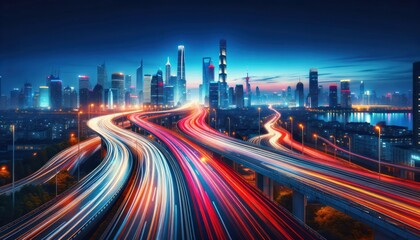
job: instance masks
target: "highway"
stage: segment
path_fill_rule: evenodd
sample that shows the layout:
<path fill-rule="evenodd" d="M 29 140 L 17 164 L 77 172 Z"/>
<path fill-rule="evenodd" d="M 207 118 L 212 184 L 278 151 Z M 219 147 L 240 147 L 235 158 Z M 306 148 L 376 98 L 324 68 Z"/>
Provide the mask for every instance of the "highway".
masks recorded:
<path fill-rule="evenodd" d="M 102 138 L 107 147 L 107 154 L 99 166 L 69 190 L 58 196 L 54 202 L 50 203 L 38 210 L 32 212 L 1 228 L 0 229 L 0 239 L 14 239 L 18 238 L 22 239 L 45 238 L 49 239 L 81 237 L 91 229 L 95 220 L 101 216 L 117 198 L 127 182 L 132 168 L 132 158 L 128 149 L 120 142 L 115 137 L 110 128 L 115 127 L 111 120 L 120 115 L 116 114 L 91 119 L 88 123 L 88 126 L 99 134 Z"/>
<path fill-rule="evenodd" d="M 131 149 L 135 158 L 132 174 L 123 195 L 124 197 L 119 206 L 114 216 L 101 236 L 101 239 L 193 239 L 195 236 L 195 231 L 189 195 L 185 180 L 179 167 L 171 156 L 160 146 L 149 139 L 128 130 L 114 126 L 109 128 L 117 139 Z"/>
<path fill-rule="evenodd" d="M 193 206 L 197 238 L 202 239 L 250 239 L 254 238 L 261 239 L 316 239 L 320 237 L 287 212 L 269 200 L 258 190 L 249 185 L 242 177 L 235 173 L 226 165 L 214 159 L 212 155 L 186 138 L 170 130 L 148 121 L 147 114 L 131 114 L 128 119 L 136 125 L 152 134 L 164 144 L 167 149 L 175 156 L 183 175 L 186 179 L 190 198 Z M 154 114 L 178 113 L 191 109 L 185 108 L 161 112 L 155 112 Z"/>
<path fill-rule="evenodd" d="M 48 181 L 54 177 L 59 171 L 64 170 L 74 173 L 77 169 L 78 159 L 80 159 L 80 164 L 91 156 L 100 149 L 100 137 L 93 137 L 80 143 L 80 156 L 79 158 L 78 144 L 74 145 L 60 152 L 53 157 L 44 165 L 38 170 L 32 174 L 24 178 L 15 181 L 15 191 L 17 191 L 21 188 L 26 185 L 39 185 L 44 183 Z M 12 183 L 6 185 L 0 186 L 0 195 L 4 194 L 8 194 L 12 192 Z"/>
<path fill-rule="evenodd" d="M 206 110 L 197 106 L 189 116 L 178 121 L 178 128 L 198 144 L 208 149 L 240 163 L 295 189 L 299 189 L 305 193 L 310 193 L 323 202 L 339 209 L 344 209 L 354 211 L 360 216 L 387 227 L 394 233 L 403 235 L 408 238 L 418 238 L 420 234 L 420 184 L 415 182 L 407 181 L 383 175 L 379 179 L 377 173 L 344 164 L 338 164 L 318 158 L 313 158 L 308 156 L 292 154 L 285 152 L 270 150 L 240 140 L 229 138 L 206 125 Z"/>
<path fill-rule="evenodd" d="M 277 124 L 281 116 L 280 112 L 270 106 L 268 108 L 274 112 L 273 116 L 263 125 L 268 134 L 265 134 L 251 138 L 249 142 L 259 145 L 269 146 L 278 150 L 287 152 L 288 154 L 292 154 L 296 151 L 302 153 L 313 158 L 306 158 L 311 161 L 315 158 L 334 163 L 337 165 L 347 165 L 348 167 L 359 168 L 363 172 L 363 168 L 355 164 L 350 164 L 349 160 L 333 156 L 307 146 L 304 144 L 302 148 L 302 143 L 291 138 L 290 132 L 283 128 Z M 336 150 L 364 160 L 378 164 L 378 160 L 359 155 L 342 148 L 329 141 L 329 140 L 317 135 L 316 137 L 319 145 L 321 140 L 329 146 Z M 420 169 L 408 166 L 400 165 L 382 161 L 382 167 L 393 167 L 414 172 L 420 172 Z M 291 146 L 288 148 L 284 145 Z M 295 154 L 294 154 L 296 156 L 300 156 Z"/>

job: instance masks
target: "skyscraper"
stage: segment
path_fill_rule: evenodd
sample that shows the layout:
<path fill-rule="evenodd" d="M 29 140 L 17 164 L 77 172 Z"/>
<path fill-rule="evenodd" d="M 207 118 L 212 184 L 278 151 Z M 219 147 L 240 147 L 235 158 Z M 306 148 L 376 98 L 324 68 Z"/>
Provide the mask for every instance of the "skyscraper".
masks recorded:
<path fill-rule="evenodd" d="M 209 87 L 209 83 L 212 81 L 214 81 L 214 67 L 211 63 L 211 58 L 209 57 L 204 57 L 202 60 L 202 87 L 201 96 L 203 97 L 198 100 L 206 105 L 208 105 Z M 212 66 L 212 68 L 209 67 Z"/>
<path fill-rule="evenodd" d="M 151 101 L 151 82 L 152 76 L 149 74 L 145 74 L 144 76 L 144 80 L 143 97 L 143 103 L 150 103 Z"/>
<path fill-rule="evenodd" d="M 165 85 L 169 85 L 169 81 L 171 76 L 171 66 L 169 56 L 167 59 L 167 62 L 165 66 Z"/>
<path fill-rule="evenodd" d="M 62 107 L 62 81 L 57 77 L 53 77 L 55 78 L 51 78 L 49 89 L 50 89 L 50 106 L 52 110 L 60 110 Z"/>
<path fill-rule="evenodd" d="M 97 66 L 97 84 L 100 84 L 103 88 L 107 88 L 107 75 L 105 63 L 102 64 Z"/>
<path fill-rule="evenodd" d="M 333 84 L 329 86 L 329 107 L 333 107 L 333 108 L 337 107 L 338 103 L 337 89 L 337 85 Z"/>
<path fill-rule="evenodd" d="M 112 104 L 116 105 L 115 104 L 119 106 L 119 107 L 124 106 L 125 93 L 124 88 L 124 74 L 122 73 L 113 73 L 112 75 L 111 86 L 112 90 L 115 90 L 117 94 L 117 96 L 113 96 L 117 101 Z"/>
<path fill-rule="evenodd" d="M 24 108 L 33 108 L 33 97 L 32 84 L 28 83 L 25 83 L 24 86 L 24 90 L 23 88 L 24 94 Z"/>
<path fill-rule="evenodd" d="M 108 109 L 114 109 L 114 96 L 113 89 L 108 89 L 108 97 L 107 95 L 108 102 L 107 100 Z"/>
<path fill-rule="evenodd" d="M 66 109 L 71 109 L 72 107 L 72 93 L 73 89 L 68 86 L 63 89 L 63 108 Z"/>
<path fill-rule="evenodd" d="M 343 79 L 345 80 L 340 80 L 340 84 L 341 100 L 341 107 L 344 108 L 351 108 L 352 104 L 351 103 L 351 98 L 350 83 L 350 79 Z"/>
<path fill-rule="evenodd" d="M 96 105 L 94 106 L 100 107 L 103 103 L 103 98 L 104 90 L 102 85 L 98 84 L 96 84 L 92 91 L 91 98 L 91 103 L 93 103 Z"/>
<path fill-rule="evenodd" d="M 311 108 L 315 108 L 318 107 L 318 70 L 315 68 L 311 68 L 309 74 L 309 88 L 308 103 Z"/>
<path fill-rule="evenodd" d="M 174 101 L 181 103 L 179 104 L 182 104 L 186 102 L 186 88 L 185 69 L 185 49 L 183 45 L 179 45 L 178 48 L 178 56 L 177 75 L 177 81 L 176 98 L 178 98 Z"/>
<path fill-rule="evenodd" d="M 225 39 L 221 39 L 219 43 L 219 80 L 220 84 L 219 91 L 219 103 L 221 108 L 227 108 L 229 104 L 228 93 L 228 88 L 226 80 L 227 80 L 227 67 L 226 52 L 227 44 L 226 46 L 226 41 Z"/>
<path fill-rule="evenodd" d="M 143 75 L 143 61 L 142 59 L 140 65 L 137 69 L 136 74 L 136 93 L 138 96 L 138 102 L 139 104 L 143 103 L 143 90 L 144 86 Z"/>
<path fill-rule="evenodd" d="M 211 81 L 209 87 L 209 105 L 210 109 L 214 109 L 218 108 L 219 104 L 219 82 L 215 81 Z"/>
<path fill-rule="evenodd" d="M 365 92 L 364 87 L 364 83 L 362 80 L 360 83 L 359 101 L 359 104 L 363 104 L 363 97 Z"/>
<path fill-rule="evenodd" d="M 413 82 L 412 80 L 413 88 L 413 105 L 412 103 L 413 109 L 413 146 L 416 148 L 420 148 L 420 62 L 417 62 L 413 63 Z"/>
<path fill-rule="evenodd" d="M 44 109 L 46 109 L 50 107 L 50 96 L 49 87 L 47 86 L 40 86 L 39 89 L 39 108 Z"/>
<path fill-rule="evenodd" d="M 235 90 L 233 87 L 229 87 L 228 90 L 228 99 L 229 105 L 236 105 L 236 101 Z"/>
<path fill-rule="evenodd" d="M 83 75 L 79 75 L 79 108 L 85 110 L 87 110 L 90 103 L 89 101 L 90 101 L 89 97 L 90 93 L 89 88 L 90 84 L 90 80 L 88 76 Z"/>
<path fill-rule="evenodd" d="M 293 100 L 292 95 L 292 91 L 291 86 L 289 86 L 287 87 L 286 96 L 286 102 L 291 102 Z"/>
<path fill-rule="evenodd" d="M 163 78 L 163 74 L 161 70 L 160 70 L 154 75 L 153 76 L 151 82 L 151 103 L 153 106 L 157 106 L 158 108 L 162 106 L 164 102 L 163 88 L 164 88 Z"/>
<path fill-rule="evenodd" d="M 261 103 L 261 99 L 260 90 L 258 86 L 256 86 L 256 91 L 255 89 L 256 95 L 257 105 L 260 105 Z M 303 84 L 302 87 L 303 89 Z"/>
<path fill-rule="evenodd" d="M 302 82 L 298 82 L 296 86 L 296 90 L 295 97 L 297 105 L 297 107 L 304 107 L 304 86 Z"/>
<path fill-rule="evenodd" d="M 173 107 L 174 105 L 174 87 L 172 86 L 165 86 L 164 89 L 164 101 L 167 106 L 168 104 L 168 107 Z"/>
<path fill-rule="evenodd" d="M 125 74 L 125 89 L 126 91 L 130 91 L 130 89 L 132 82 L 132 76 L 127 74 L 126 76 Z"/>
<path fill-rule="evenodd" d="M 9 108 L 13 109 L 17 109 L 19 106 L 19 92 L 20 94 L 19 88 L 13 88 L 15 89 L 11 90 L 10 95 L 10 101 Z"/>
<path fill-rule="evenodd" d="M 235 88 L 235 93 L 236 107 L 239 108 L 244 108 L 244 92 L 243 85 L 241 84 L 237 84 Z"/>
<path fill-rule="evenodd" d="M 178 104 L 182 104 L 186 102 L 187 101 L 187 97 L 186 80 L 184 79 L 179 79 L 178 82 L 179 98 L 177 105 Z"/>
<path fill-rule="evenodd" d="M 250 107 L 251 105 L 251 98 L 252 96 L 250 83 L 249 82 L 250 79 L 247 72 L 246 81 L 246 91 L 244 99 L 245 99 L 244 102 L 245 100 L 245 105 L 246 107 Z"/>

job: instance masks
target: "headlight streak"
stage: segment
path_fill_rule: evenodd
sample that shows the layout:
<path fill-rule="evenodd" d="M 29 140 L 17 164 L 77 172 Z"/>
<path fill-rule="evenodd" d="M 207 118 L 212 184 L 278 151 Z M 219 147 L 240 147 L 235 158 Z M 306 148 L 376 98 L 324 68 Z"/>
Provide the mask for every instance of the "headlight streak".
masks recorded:
<path fill-rule="evenodd" d="M 191 210 L 190 202 L 188 198 L 188 191 L 180 168 L 175 164 L 175 160 L 163 150 L 160 146 L 133 132 L 113 126 L 112 130 L 116 137 L 122 142 L 127 145 L 137 158 L 134 165 L 133 177 L 128 184 L 124 199 L 118 210 L 108 227 L 102 235 L 102 239 L 116 238 L 121 239 L 170 239 L 174 238 L 191 239 L 195 238 L 195 232 Z"/>
<path fill-rule="evenodd" d="M 305 239 L 318 238 L 319 236 L 308 230 L 289 214 L 281 210 L 273 203 L 267 199 L 257 190 L 250 186 L 239 176 L 222 163 L 216 161 L 201 148 L 184 137 L 158 125 L 146 121 L 141 114 L 134 114 L 128 117 L 132 122 L 156 136 L 159 140 L 163 142 L 176 158 L 187 180 L 196 215 L 196 220 L 200 222 L 199 226 L 201 238 L 250 238 Z M 171 111 L 175 112 L 188 110 L 184 108 Z M 156 112 L 152 114 L 159 114 L 162 112 Z"/>
<path fill-rule="evenodd" d="M 19 238 L 23 239 L 40 238 L 47 236 L 50 238 L 68 238 L 78 236 L 100 214 L 114 201 L 126 183 L 132 167 L 132 163 L 130 153 L 123 144 L 116 140 L 108 128 L 113 126 L 112 119 L 120 115 L 109 115 L 101 117 L 95 118 L 88 122 L 88 126 L 101 135 L 103 140 L 107 146 L 107 154 L 105 158 L 98 167 L 85 177 L 69 191 L 59 197 L 56 201 L 41 212 L 37 211 L 33 212 L 34 215 L 25 218 L 25 222 L 17 221 L 0 229 L 0 238 L 5 239 L 12 239 Z"/>
<path fill-rule="evenodd" d="M 190 137 L 200 140 L 212 149 L 217 149 L 226 153 L 242 159 L 255 169 L 263 169 L 288 176 L 296 181 L 347 201 L 361 209 L 366 209 L 370 212 L 381 214 L 381 218 L 408 229 L 416 234 L 420 234 L 420 184 L 415 182 L 407 181 L 383 175 L 380 182 L 376 173 L 352 165 L 303 156 L 277 151 L 269 151 L 239 140 L 229 138 L 207 126 L 205 122 L 206 111 L 198 107 L 191 115 L 177 122 L 179 129 Z"/>
<path fill-rule="evenodd" d="M 26 185 L 39 185 L 44 183 L 50 180 L 56 175 L 56 171 L 67 170 L 73 173 L 77 166 L 78 154 L 78 148 L 76 144 L 60 152 L 54 156 L 44 165 L 38 170 L 32 174 L 24 178 L 15 181 L 15 191 L 17 191 L 21 188 Z M 97 151 L 100 144 L 100 137 L 95 137 L 80 143 L 80 163 L 91 156 Z M 11 193 L 12 189 L 12 184 L 8 184 L 6 185 L 0 186 L 0 195 L 5 194 Z"/>

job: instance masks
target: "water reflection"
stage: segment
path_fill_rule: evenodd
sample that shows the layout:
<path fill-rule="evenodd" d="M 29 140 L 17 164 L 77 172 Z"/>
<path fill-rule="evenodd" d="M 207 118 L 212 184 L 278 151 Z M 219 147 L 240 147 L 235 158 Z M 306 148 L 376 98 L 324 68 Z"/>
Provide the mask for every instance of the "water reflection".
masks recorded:
<path fill-rule="evenodd" d="M 410 131 L 412 128 L 412 113 L 370 113 L 358 112 L 356 113 L 332 113 L 318 114 L 317 117 L 318 119 L 326 121 L 337 121 L 342 123 L 347 122 L 367 122 L 373 125 L 377 124 L 379 122 L 384 121 L 388 125 L 394 125 L 407 127 Z"/>

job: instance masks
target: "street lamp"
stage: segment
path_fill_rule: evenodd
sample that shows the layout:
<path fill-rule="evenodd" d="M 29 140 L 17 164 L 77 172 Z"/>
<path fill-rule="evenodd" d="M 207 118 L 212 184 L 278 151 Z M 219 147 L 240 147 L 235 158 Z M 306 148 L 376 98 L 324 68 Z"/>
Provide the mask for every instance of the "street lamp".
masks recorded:
<path fill-rule="evenodd" d="M 326 143 L 322 143 L 322 144 L 325 148 L 324 149 L 326 154 L 327 152 L 327 144 Z"/>
<path fill-rule="evenodd" d="M 84 112 L 80 111 L 78 113 L 78 150 L 77 171 L 78 181 L 79 183 L 80 177 L 80 166 L 79 168 L 80 162 L 80 115 Z"/>
<path fill-rule="evenodd" d="M 92 109 L 90 109 L 94 107 L 94 105 L 92 102 L 89 106 L 89 115 L 88 113 L 89 117 L 88 116 L 89 120 L 91 117 L 91 113 Z"/>
<path fill-rule="evenodd" d="M 336 160 L 336 151 L 337 153 L 336 144 L 336 138 L 332 135 L 330 135 L 330 138 L 333 138 L 334 142 L 334 157 Z"/>
<path fill-rule="evenodd" d="M 231 121 L 230 117 L 227 117 L 228 121 L 228 136 L 232 135 L 231 134 L 230 125 L 231 127 Z"/>
<path fill-rule="evenodd" d="M 379 126 L 375 126 L 375 129 L 378 130 L 378 161 L 379 169 L 378 167 L 379 178 L 380 180 L 381 168 L 381 148 L 380 144 L 381 140 L 381 128 Z"/>
<path fill-rule="evenodd" d="M 261 107 L 256 108 L 258 109 L 259 117 L 258 125 L 259 129 L 259 141 L 261 145 L 260 139 L 261 141 L 261 122 L 260 117 Z"/>
<path fill-rule="evenodd" d="M 315 147 L 317 150 L 317 141 L 318 135 L 317 134 L 313 134 L 313 136 L 315 140 Z"/>
<path fill-rule="evenodd" d="M 351 162 L 351 137 L 347 135 L 343 135 L 345 136 L 343 137 L 348 139 L 349 149 L 349 162 Z"/>
<path fill-rule="evenodd" d="M 290 136 L 291 134 L 290 139 L 290 147 L 292 151 L 293 149 L 293 142 L 292 144 L 293 138 L 293 117 L 289 117 L 289 119 L 291 123 L 291 127 Z"/>
<path fill-rule="evenodd" d="M 304 127 L 302 123 L 300 123 L 299 126 L 300 129 L 301 127 L 302 139 L 302 147 L 301 152 L 303 155 L 304 143 Z"/>
<path fill-rule="evenodd" d="M 13 211 L 14 213 L 15 205 L 15 162 L 14 164 L 15 160 L 15 126 L 13 123 L 11 126 L 12 132 L 12 136 L 13 140 L 12 145 L 12 180 L 12 203 Z"/>

